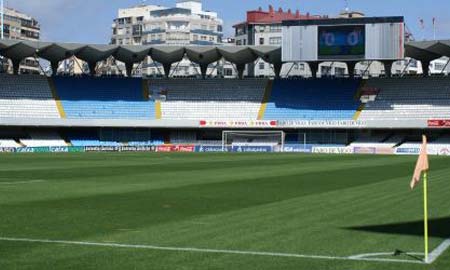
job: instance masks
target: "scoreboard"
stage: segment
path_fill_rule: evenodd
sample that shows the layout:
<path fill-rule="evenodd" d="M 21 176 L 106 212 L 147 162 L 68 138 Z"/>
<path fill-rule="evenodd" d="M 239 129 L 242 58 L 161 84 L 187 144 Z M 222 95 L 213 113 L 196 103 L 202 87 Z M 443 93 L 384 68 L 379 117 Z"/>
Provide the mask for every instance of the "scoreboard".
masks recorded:
<path fill-rule="evenodd" d="M 404 21 L 403 17 L 369 17 L 364 18 L 332 19 L 322 19 L 295 21 L 283 21 L 283 37 L 282 54 L 284 62 L 307 61 L 352 61 L 375 60 L 396 60 L 404 58 Z"/>

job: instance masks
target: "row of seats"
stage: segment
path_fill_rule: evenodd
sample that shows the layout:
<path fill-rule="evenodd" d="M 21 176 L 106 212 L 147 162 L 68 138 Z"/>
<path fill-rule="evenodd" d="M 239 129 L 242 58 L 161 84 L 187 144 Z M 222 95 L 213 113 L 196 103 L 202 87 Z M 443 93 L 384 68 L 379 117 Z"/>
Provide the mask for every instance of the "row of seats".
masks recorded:
<path fill-rule="evenodd" d="M 360 120 L 372 120 L 376 119 L 391 120 L 446 119 L 450 119 L 450 80 L 445 78 L 431 77 L 429 78 L 419 78 L 397 79 L 392 78 L 376 79 L 371 79 L 367 81 L 367 87 L 372 87 L 380 90 L 375 100 L 367 103 L 360 116 Z"/>
<path fill-rule="evenodd" d="M 326 120 L 330 119 L 337 120 L 351 120 L 361 103 L 355 97 L 357 92 L 361 84 L 361 80 L 355 79 L 336 80 L 334 79 L 315 79 L 313 80 L 278 80 L 274 81 L 272 92 L 266 111 L 264 118 L 270 120 L 286 119 L 293 120 L 299 119 L 306 120 Z"/>
<path fill-rule="evenodd" d="M 46 77 L 35 75 L 15 76 L 4 74 L 0 74 L 0 118 L 60 118 L 59 113 Z"/>
<path fill-rule="evenodd" d="M 204 120 L 256 120 L 259 112 L 268 80 L 256 80 L 254 79 L 242 80 L 182 80 L 173 79 L 175 80 L 153 80 L 149 81 L 149 86 L 150 92 L 157 97 L 165 96 L 161 100 L 162 119 L 181 119 Z"/>
<path fill-rule="evenodd" d="M 168 120 L 255 120 L 259 118 L 270 120 L 350 120 L 356 117 L 356 113 L 361 104 L 357 96 L 363 82 L 357 79 L 274 80 L 272 84 L 266 79 L 229 80 L 223 79 L 196 80 L 176 79 L 156 79 L 145 81 L 149 85 L 143 85 L 142 79 L 130 78 L 56 77 L 49 79 L 42 76 L 31 75 L 17 76 L 0 74 L 0 118 L 59 118 L 64 116 L 70 119 L 114 119 L 149 120 L 160 118 Z M 358 118 L 362 120 L 401 120 L 450 119 L 450 80 L 443 78 L 376 78 L 364 81 L 365 86 L 379 90 L 375 100 L 368 102 Z"/>
<path fill-rule="evenodd" d="M 154 103 L 149 101 L 142 88 L 142 82 L 140 79 L 128 78 L 93 78 L 55 77 L 53 79 L 58 95 L 61 100 L 67 118 L 71 119 L 155 119 L 155 114 Z"/>

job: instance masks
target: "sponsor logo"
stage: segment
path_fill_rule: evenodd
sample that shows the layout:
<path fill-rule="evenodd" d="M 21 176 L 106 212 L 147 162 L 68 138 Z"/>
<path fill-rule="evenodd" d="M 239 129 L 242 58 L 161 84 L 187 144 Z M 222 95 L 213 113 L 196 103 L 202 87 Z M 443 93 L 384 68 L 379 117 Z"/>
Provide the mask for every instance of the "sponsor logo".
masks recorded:
<path fill-rule="evenodd" d="M 16 152 L 21 153 L 32 153 L 34 152 L 34 148 L 24 147 L 19 147 L 21 148 L 16 148 Z"/>
<path fill-rule="evenodd" d="M 85 152 L 116 152 L 118 151 L 118 147 L 110 146 L 88 146 L 86 147 L 85 148 Z"/>
<path fill-rule="evenodd" d="M 310 120 L 312 121 L 304 120 L 285 120 L 283 121 L 278 121 L 278 127 L 364 127 L 368 126 L 366 121 L 343 120 Z"/>
<path fill-rule="evenodd" d="M 68 147 L 50 147 L 49 150 L 50 152 L 57 153 L 69 152 L 69 151 Z"/>
<path fill-rule="evenodd" d="M 269 146 L 232 146 L 231 149 L 232 152 L 239 152 L 237 153 L 246 152 L 273 152 L 273 147 Z"/>
<path fill-rule="evenodd" d="M 439 155 L 450 156 L 450 148 L 444 147 L 440 149 L 439 149 L 438 153 Z"/>
<path fill-rule="evenodd" d="M 223 150 L 222 146 L 213 146 L 203 145 L 199 145 L 201 146 L 196 146 L 195 152 L 222 152 Z"/>
<path fill-rule="evenodd" d="M 283 151 L 289 153 L 310 153 L 312 152 L 312 148 L 311 146 L 295 145 L 289 145 L 284 147 Z"/>
<path fill-rule="evenodd" d="M 396 154 L 411 154 L 416 155 L 420 153 L 420 148 L 397 148 L 395 151 Z"/>
<path fill-rule="evenodd" d="M 1 147 L 0 150 L 0 152 L 15 152 L 16 150 L 15 148 L 5 147 Z"/>
<path fill-rule="evenodd" d="M 271 127 L 277 127 L 277 121 L 272 120 L 270 121 L 261 120 L 247 121 L 232 121 L 234 120 L 228 121 L 211 121 L 201 120 L 199 123 L 201 127 L 241 127 L 248 128 L 253 127 L 257 128 L 264 127 L 268 128 Z"/>
<path fill-rule="evenodd" d="M 390 155 L 394 154 L 394 148 L 388 147 L 377 147 L 376 150 L 376 154 L 385 155 Z"/>
<path fill-rule="evenodd" d="M 194 152 L 195 150 L 195 146 L 193 145 L 162 145 L 156 147 L 156 152 Z"/>
<path fill-rule="evenodd" d="M 372 147 L 354 147 L 354 153 L 361 154 L 375 154 L 376 152 L 376 148 Z"/>
<path fill-rule="evenodd" d="M 431 119 L 433 120 L 428 120 L 428 127 L 437 128 L 450 128 L 450 119 Z"/>
<path fill-rule="evenodd" d="M 313 147 L 312 151 L 313 153 L 330 154 L 352 154 L 353 152 L 353 148 L 351 147 Z"/>

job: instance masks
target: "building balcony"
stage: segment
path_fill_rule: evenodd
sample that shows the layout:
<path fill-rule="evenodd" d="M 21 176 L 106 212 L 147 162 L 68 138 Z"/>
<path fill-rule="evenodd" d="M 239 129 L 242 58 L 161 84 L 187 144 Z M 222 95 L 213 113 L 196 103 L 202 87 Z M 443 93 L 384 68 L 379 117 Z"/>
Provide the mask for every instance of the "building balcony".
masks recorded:
<path fill-rule="evenodd" d="M 141 44 L 146 45 L 156 45 L 161 44 L 165 44 L 167 43 L 163 40 L 153 40 L 151 41 L 145 41 Z"/>
<path fill-rule="evenodd" d="M 191 41 L 190 44 L 195 45 L 200 45 L 204 46 L 209 45 L 216 45 L 216 43 L 211 41 L 197 40 L 193 40 L 195 41 Z"/>

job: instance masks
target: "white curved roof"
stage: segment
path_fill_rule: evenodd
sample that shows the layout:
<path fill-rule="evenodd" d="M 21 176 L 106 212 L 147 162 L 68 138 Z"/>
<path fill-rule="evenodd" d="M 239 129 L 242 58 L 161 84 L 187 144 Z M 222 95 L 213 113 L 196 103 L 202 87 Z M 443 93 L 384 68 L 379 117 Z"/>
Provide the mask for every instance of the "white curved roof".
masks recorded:
<path fill-rule="evenodd" d="M 86 44 L 68 43 L 57 43 L 34 41 L 24 41 L 4 39 L 0 41 L 0 55 L 16 61 L 32 56 L 37 56 L 52 62 L 62 61 L 72 56 L 75 56 L 89 63 L 94 63 L 105 59 L 113 55 L 118 60 L 128 64 L 137 63 L 142 61 L 148 56 L 164 65 L 168 65 L 180 61 L 185 55 L 192 61 L 204 66 L 223 58 L 237 65 L 243 65 L 254 61 L 259 57 L 265 61 L 278 66 L 282 63 L 281 56 L 281 47 L 277 46 L 196 46 L 192 45 L 186 46 L 156 45 L 141 46 L 119 45 Z M 450 57 L 450 40 L 441 40 L 437 41 L 432 41 L 410 42 L 405 45 L 406 56 L 423 61 L 430 61 L 445 56 Z"/>
<path fill-rule="evenodd" d="M 187 46 L 154 45 L 144 46 L 114 45 L 86 44 L 64 43 L 55 43 L 31 41 L 6 40 L 0 40 L 0 55 L 15 60 L 20 60 L 35 55 L 51 62 L 61 61 L 73 56 L 75 56 L 87 62 L 97 62 L 113 56 L 118 60 L 127 63 L 135 63 L 143 61 L 147 55 L 154 60 L 163 64 L 171 64 L 180 61 L 186 55 L 192 61 L 202 65 L 208 65 L 222 58 L 222 57 L 235 64 L 240 65 L 252 62 L 260 57 L 271 63 L 281 63 L 281 48 L 276 46 Z"/>

